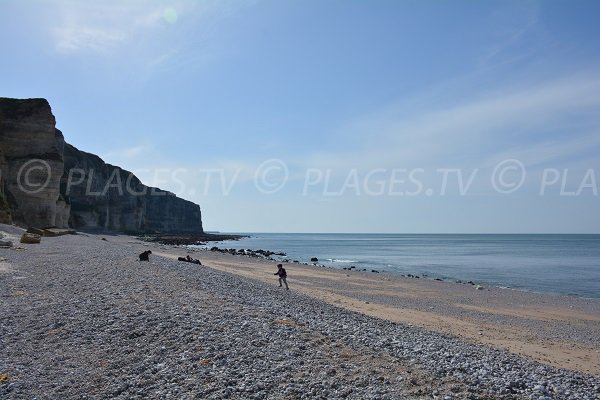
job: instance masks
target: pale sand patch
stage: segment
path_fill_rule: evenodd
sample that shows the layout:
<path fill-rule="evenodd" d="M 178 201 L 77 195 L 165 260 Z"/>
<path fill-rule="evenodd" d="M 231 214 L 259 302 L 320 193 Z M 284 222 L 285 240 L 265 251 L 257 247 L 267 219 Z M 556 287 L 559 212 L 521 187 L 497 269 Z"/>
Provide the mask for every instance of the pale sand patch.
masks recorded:
<path fill-rule="evenodd" d="M 576 323 L 584 321 L 591 321 L 600 322 L 600 315 L 595 315 L 587 313 L 583 313 L 576 310 L 569 309 L 569 310 L 554 308 L 543 308 L 535 306 L 522 306 L 519 309 L 493 308 L 461 304 L 456 304 L 457 307 L 475 310 L 482 312 L 512 316 L 525 317 L 545 321 L 557 320 L 568 321 Z"/>
<path fill-rule="evenodd" d="M 331 304 L 368 315 L 397 322 L 409 324 L 456 336 L 468 341 L 504 349 L 550 365 L 584 372 L 600 377 L 600 347 L 571 340 L 549 338 L 515 324 L 495 323 L 476 315 L 505 315 L 526 320 L 538 320 L 564 324 L 593 324 L 592 329 L 600 329 L 600 315 L 582 307 L 566 306 L 567 300 L 546 296 L 544 301 L 539 301 L 539 295 L 496 289 L 492 291 L 476 291 L 469 285 L 392 277 L 386 274 L 360 273 L 286 263 L 291 291 L 295 290 L 320 299 Z M 200 258 L 204 266 L 277 285 L 275 262 L 210 252 L 199 251 Z M 454 316 L 435 309 L 425 311 L 403 306 L 366 302 L 357 298 L 358 293 L 383 294 L 399 300 L 434 300 L 443 305 L 477 311 L 468 315 Z M 157 246 L 163 250 L 153 250 L 154 255 L 175 259 L 191 252 L 185 249 Z M 353 289 L 344 294 L 334 293 L 338 283 L 351 284 Z M 511 299 L 517 295 L 520 303 L 514 305 Z"/>
<path fill-rule="evenodd" d="M 6 262 L 0 261 L 0 273 L 9 273 L 14 272 L 14 270 L 11 266 L 11 264 Z"/>

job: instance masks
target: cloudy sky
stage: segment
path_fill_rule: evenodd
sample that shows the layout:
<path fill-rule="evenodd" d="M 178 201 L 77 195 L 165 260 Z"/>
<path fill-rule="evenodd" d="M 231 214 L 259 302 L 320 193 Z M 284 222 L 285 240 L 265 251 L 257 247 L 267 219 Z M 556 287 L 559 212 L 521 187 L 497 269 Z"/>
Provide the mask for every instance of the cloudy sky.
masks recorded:
<path fill-rule="evenodd" d="M 1 0 L 0 5 L 0 97 L 47 97 L 67 142 L 135 173 L 147 184 L 162 187 L 201 205 L 205 229 L 235 232 L 483 232 L 490 233 L 565 232 L 600 233 L 600 26 L 598 1 L 444 1 L 241 1 L 85 1 Z"/>

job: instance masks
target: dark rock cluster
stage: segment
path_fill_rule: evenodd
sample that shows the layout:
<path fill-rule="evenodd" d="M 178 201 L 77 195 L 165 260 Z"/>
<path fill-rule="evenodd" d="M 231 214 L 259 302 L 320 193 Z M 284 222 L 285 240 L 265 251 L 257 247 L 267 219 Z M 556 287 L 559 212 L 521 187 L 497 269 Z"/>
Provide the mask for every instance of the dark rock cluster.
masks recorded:
<path fill-rule="evenodd" d="M 268 250 L 258 249 L 260 250 L 244 249 L 236 249 L 232 248 L 228 249 L 224 248 L 220 248 L 216 246 L 210 247 L 210 251 L 215 252 L 225 253 L 233 255 L 245 256 L 257 258 L 272 259 L 272 255 L 284 257 L 286 254 L 282 252 L 275 252 Z"/>

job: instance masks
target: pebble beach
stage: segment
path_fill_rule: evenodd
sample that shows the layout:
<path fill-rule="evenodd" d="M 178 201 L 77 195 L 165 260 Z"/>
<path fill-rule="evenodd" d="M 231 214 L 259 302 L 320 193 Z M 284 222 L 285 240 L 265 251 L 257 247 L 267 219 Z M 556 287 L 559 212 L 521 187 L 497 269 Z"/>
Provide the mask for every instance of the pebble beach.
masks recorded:
<path fill-rule="evenodd" d="M 233 268 L 244 269 L 245 259 L 217 259 L 204 252 L 194 253 L 206 266 L 176 261 L 175 254 L 186 255 L 182 248 L 144 243 L 130 237 L 78 234 L 43 239 L 41 243 L 0 250 L 0 399 L 169 399 L 403 399 L 600 399 L 600 380 L 596 371 L 587 372 L 550 365 L 501 348 L 474 342 L 455 334 L 338 305 L 311 294 L 310 289 L 321 289 L 304 274 L 303 283 L 306 290 L 297 290 L 302 272 L 287 264 L 290 291 L 279 289 L 275 276 L 253 272 L 232 273 Z M 591 321 L 581 329 L 563 328 L 551 321 L 544 335 L 567 340 L 575 333 L 580 344 L 598 349 L 597 322 Z M 363 293 L 359 300 L 365 304 L 382 303 L 381 294 Z M 352 292 L 349 282 L 340 282 L 331 295 Z M 154 251 L 149 262 L 138 262 L 137 255 L 147 249 Z M 574 299 L 592 312 L 598 309 L 595 302 Z M 403 308 L 398 301 L 385 307 Z M 265 271 L 274 266 L 264 262 Z M 426 301 L 421 308 L 432 307 Z M 598 352 L 590 356 L 597 361 Z"/>

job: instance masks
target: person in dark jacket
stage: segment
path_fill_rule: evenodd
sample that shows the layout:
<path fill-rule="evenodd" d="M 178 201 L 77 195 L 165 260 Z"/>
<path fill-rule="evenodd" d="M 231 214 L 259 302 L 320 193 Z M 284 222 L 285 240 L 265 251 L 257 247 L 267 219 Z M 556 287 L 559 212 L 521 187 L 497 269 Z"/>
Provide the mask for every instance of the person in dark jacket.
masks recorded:
<path fill-rule="evenodd" d="M 282 287 L 282 283 L 284 283 L 287 291 L 289 289 L 286 278 L 287 278 L 287 274 L 285 269 L 283 268 L 282 264 L 277 264 L 278 270 L 274 275 L 278 275 L 279 277 L 279 287 Z"/>
<path fill-rule="evenodd" d="M 149 254 L 153 254 L 152 253 L 150 250 L 146 250 L 148 251 L 145 251 L 139 255 L 139 261 L 149 261 Z"/>

